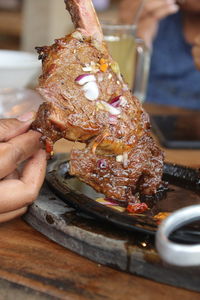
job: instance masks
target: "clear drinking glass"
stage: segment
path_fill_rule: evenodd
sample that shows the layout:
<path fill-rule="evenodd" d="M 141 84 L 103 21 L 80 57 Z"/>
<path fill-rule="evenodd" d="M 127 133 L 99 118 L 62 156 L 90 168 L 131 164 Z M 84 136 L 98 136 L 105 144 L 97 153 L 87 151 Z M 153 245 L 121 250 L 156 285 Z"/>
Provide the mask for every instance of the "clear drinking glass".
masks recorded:
<path fill-rule="evenodd" d="M 27 112 L 32 111 L 37 111 L 39 106 L 43 101 L 43 100 L 39 94 L 39 93 L 33 90 L 24 88 L 15 89 L 9 88 L 3 88 L 5 89 L 0 89 L 0 119 L 3 118 L 15 118 Z"/>
<path fill-rule="evenodd" d="M 145 100 L 149 69 L 150 59 L 150 51 L 146 46 L 143 40 L 136 38 L 136 25 L 132 25 L 110 24 L 103 23 L 102 26 L 104 37 L 104 39 L 106 42 L 113 59 L 117 61 L 120 67 L 120 70 L 125 80 L 128 84 L 134 95 L 142 101 Z"/>

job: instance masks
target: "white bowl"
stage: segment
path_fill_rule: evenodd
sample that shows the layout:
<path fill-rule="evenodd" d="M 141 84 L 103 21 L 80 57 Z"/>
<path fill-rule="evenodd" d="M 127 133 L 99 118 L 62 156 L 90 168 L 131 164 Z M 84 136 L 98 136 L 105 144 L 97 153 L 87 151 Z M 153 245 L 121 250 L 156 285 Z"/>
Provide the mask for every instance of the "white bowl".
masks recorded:
<path fill-rule="evenodd" d="M 24 52 L 20 51 L 4 50 L 0 50 L 0 88 L 21 88 L 34 85 L 36 79 L 41 72 L 41 61 L 38 61 L 37 55 L 32 53 Z"/>

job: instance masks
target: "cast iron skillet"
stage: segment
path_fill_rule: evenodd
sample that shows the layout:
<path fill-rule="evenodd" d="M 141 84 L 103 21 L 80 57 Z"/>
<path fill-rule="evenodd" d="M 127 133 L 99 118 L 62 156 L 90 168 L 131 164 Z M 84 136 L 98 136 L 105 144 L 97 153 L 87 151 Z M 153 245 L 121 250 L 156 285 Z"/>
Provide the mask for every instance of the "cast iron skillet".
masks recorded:
<path fill-rule="evenodd" d="M 58 154 L 49 163 L 47 171 L 46 180 L 51 190 L 65 202 L 79 211 L 83 212 L 92 217 L 97 218 L 104 222 L 111 223 L 117 226 L 130 231 L 136 231 L 147 234 L 152 235 L 156 233 L 159 222 L 155 217 L 159 212 L 172 212 L 182 207 L 194 204 L 200 204 L 200 174 L 199 170 L 172 164 L 166 163 L 165 162 L 163 180 L 169 182 L 168 190 L 165 189 L 158 191 L 157 195 L 146 200 L 151 209 L 145 213 L 141 214 L 129 214 L 126 212 L 121 212 L 109 206 L 104 205 L 94 200 L 104 195 L 96 193 L 92 188 L 78 180 L 78 179 L 69 175 L 68 170 L 68 160 L 69 158 L 67 154 Z M 199 241 L 200 237 L 200 222 L 195 222 L 197 223 L 181 228 L 172 234 L 171 239 L 181 242 L 194 243 Z"/>

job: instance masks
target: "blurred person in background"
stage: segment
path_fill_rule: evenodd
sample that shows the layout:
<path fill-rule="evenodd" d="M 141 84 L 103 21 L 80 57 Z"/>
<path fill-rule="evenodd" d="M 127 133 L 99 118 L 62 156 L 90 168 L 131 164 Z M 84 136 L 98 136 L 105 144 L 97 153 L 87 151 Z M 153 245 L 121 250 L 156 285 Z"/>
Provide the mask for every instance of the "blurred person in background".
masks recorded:
<path fill-rule="evenodd" d="M 196 68 L 200 70 L 200 33 L 196 38 L 194 42 L 194 45 L 192 51 L 193 54 L 196 67 Z M 200 29 L 199 30 L 200 32 Z"/>
<path fill-rule="evenodd" d="M 151 64 L 150 68 L 149 81 L 147 92 L 146 101 L 164 105 L 174 106 L 192 109 L 200 109 L 200 72 L 196 69 L 192 52 L 192 47 L 197 36 L 200 30 L 200 1 L 194 0 L 144 0 L 143 9 L 137 24 L 137 36 L 143 39 L 152 51 Z M 142 2 L 139 0 L 122 0 L 120 11 L 121 20 L 126 23 L 132 23 L 139 4 Z"/>

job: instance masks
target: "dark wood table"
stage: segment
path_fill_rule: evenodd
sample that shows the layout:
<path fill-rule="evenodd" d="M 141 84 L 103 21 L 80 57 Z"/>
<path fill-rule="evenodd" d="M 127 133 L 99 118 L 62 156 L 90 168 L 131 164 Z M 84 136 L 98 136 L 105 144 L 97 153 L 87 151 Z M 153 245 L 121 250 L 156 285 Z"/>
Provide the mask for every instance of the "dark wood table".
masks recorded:
<path fill-rule="evenodd" d="M 88 299 L 120 299 L 155 300 L 176 299 L 191 300 L 200 299 L 200 294 L 198 293 L 162 284 L 143 278 L 118 271 L 109 267 L 103 266 L 93 262 L 74 253 L 51 241 L 47 238 L 28 225 L 21 219 L 17 219 L 7 223 L 0 224 L 0 299 L 13 299 L 17 300 L 30 299 Z M 195 167 L 200 167 L 200 150 L 166 150 L 166 160 Z M 62 141 L 56 145 L 57 152 L 64 151 L 70 148 L 69 143 Z M 147 106 L 148 111 L 159 112 L 163 110 L 157 109 Z"/>

